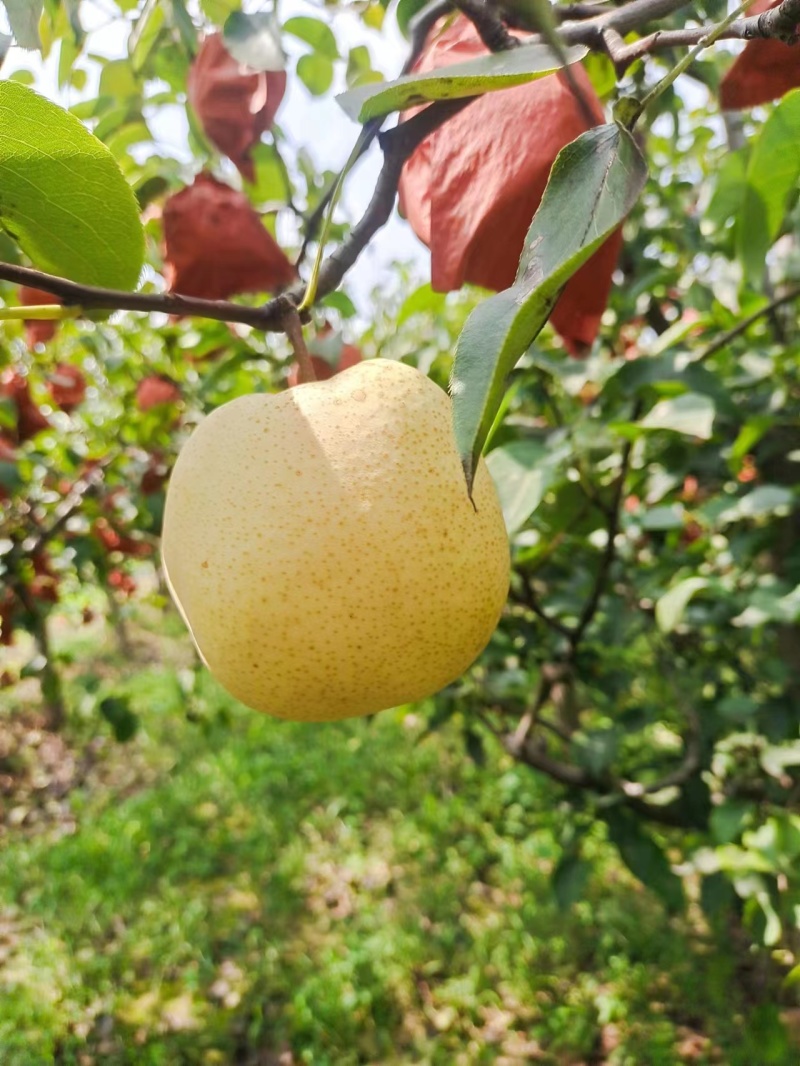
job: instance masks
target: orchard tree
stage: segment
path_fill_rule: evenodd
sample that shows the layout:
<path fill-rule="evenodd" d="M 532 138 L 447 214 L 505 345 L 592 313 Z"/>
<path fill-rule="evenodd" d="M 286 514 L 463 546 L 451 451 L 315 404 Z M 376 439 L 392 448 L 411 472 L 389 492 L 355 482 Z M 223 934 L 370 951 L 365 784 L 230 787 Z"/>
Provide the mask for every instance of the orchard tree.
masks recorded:
<path fill-rule="evenodd" d="M 631 870 L 675 912 L 695 893 L 712 921 L 737 915 L 795 976 L 800 852 L 800 521 L 798 153 L 800 58 L 794 45 L 800 2 L 744 5 L 723 18 L 713 7 L 674 0 L 557 4 L 469 0 L 321 6 L 316 14 L 245 12 L 226 0 L 117 3 L 116 39 L 127 43 L 120 58 L 99 59 L 80 4 L 7 5 L 16 44 L 48 56 L 62 93 L 81 98 L 68 110 L 34 90 L 24 68 L 0 81 L 0 222 L 5 331 L 0 384 L 1 630 L 3 644 L 30 633 L 53 726 L 64 716 L 57 669 L 48 650 L 48 617 L 64 591 L 102 589 L 116 613 L 135 590 L 144 557 L 157 558 L 169 471 L 198 421 L 232 399 L 293 389 L 335 389 L 373 356 L 407 363 L 448 389 L 462 506 L 477 515 L 484 459 L 496 485 L 511 545 L 510 591 L 499 625 L 477 661 L 431 700 L 430 729 L 455 717 L 473 759 L 490 743 L 560 784 L 563 855 L 552 882 L 563 906 L 581 896 L 596 838 L 607 835 Z M 430 282 L 397 264 L 396 286 L 355 308 L 347 274 L 396 210 L 400 211 L 431 254 Z M 335 86 L 340 107 L 359 126 L 349 157 L 320 172 L 297 130 L 280 124 L 283 93 L 302 83 L 309 117 Z M 339 205 L 352 168 L 368 153 L 381 159 L 372 195 L 354 220 Z M 191 162 L 178 164 L 152 131 L 177 108 L 186 108 Z M 408 40 L 402 70 L 375 69 L 372 60 L 397 25 Z M 396 573 L 419 544 L 386 543 Z M 104 709 L 123 736 L 133 727 L 113 699 Z M 440 565 L 456 568 L 463 545 L 453 540 Z M 320 519 L 319 544 L 336 533 Z"/>

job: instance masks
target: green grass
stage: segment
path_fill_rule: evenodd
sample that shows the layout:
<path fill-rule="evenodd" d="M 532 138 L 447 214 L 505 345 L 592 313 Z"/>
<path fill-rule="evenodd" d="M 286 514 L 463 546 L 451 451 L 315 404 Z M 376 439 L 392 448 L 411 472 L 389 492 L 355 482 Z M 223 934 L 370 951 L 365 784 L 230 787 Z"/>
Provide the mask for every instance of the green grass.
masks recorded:
<path fill-rule="evenodd" d="M 422 740 L 422 719 L 392 711 L 369 721 L 308 727 L 278 723 L 235 706 L 203 674 L 190 721 L 171 666 L 124 664 L 107 656 L 92 667 L 91 691 L 110 686 L 129 696 L 143 726 L 129 745 L 106 742 L 84 782 L 67 797 L 71 823 L 62 815 L 5 835 L 0 856 L 0 1063 L 4 1066 L 128 1066 L 307 1063 L 322 1066 L 362 1064 L 607 1063 L 616 1066 L 665 1066 L 685 1062 L 757 1066 L 797 1062 L 778 1035 L 771 1012 L 747 1016 L 727 952 L 691 934 L 617 866 L 599 836 L 591 845 L 597 863 L 583 900 L 567 915 L 556 910 L 549 881 L 563 823 L 554 789 L 495 750 L 481 767 L 466 758 L 457 726 Z M 85 680 L 76 675 L 68 686 L 73 711 L 68 738 L 78 752 L 107 727 L 93 711 Z M 161 637 L 166 658 L 185 657 L 185 647 Z M 9 697 L 0 707 L 0 725 L 15 709 Z"/>

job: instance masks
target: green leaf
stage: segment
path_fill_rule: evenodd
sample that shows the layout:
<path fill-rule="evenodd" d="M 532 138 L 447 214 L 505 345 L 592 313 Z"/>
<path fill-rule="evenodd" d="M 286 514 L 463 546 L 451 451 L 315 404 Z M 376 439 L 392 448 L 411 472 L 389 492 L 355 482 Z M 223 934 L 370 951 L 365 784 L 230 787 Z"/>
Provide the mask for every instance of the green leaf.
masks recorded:
<path fill-rule="evenodd" d="M 399 0 L 396 11 L 396 17 L 398 26 L 401 32 L 405 37 L 409 37 L 410 33 L 410 25 L 415 16 L 424 8 L 427 6 L 428 0 Z"/>
<path fill-rule="evenodd" d="M 800 585 L 788 594 L 782 595 L 782 585 L 769 588 L 756 588 L 750 593 L 748 606 L 737 616 L 731 619 L 731 624 L 738 627 L 757 628 L 769 622 L 776 622 L 790 625 L 800 620 Z"/>
<path fill-rule="evenodd" d="M 77 118 L 20 84 L 0 81 L 0 123 L 4 131 L 0 146 L 0 222 L 38 268 L 86 284 L 132 290 L 138 280 L 144 257 L 144 237 L 135 197 L 109 150 L 83 127 Z"/>
<path fill-rule="evenodd" d="M 23 484 L 23 480 L 20 474 L 18 463 L 4 460 L 0 462 L 0 487 L 7 493 L 13 493 Z"/>
<path fill-rule="evenodd" d="M 128 698 L 108 697 L 101 701 L 99 708 L 101 714 L 111 726 L 116 740 L 120 742 L 127 742 L 135 735 L 139 727 L 139 717 L 131 711 Z"/>
<path fill-rule="evenodd" d="M 766 773 L 779 780 L 784 777 L 787 768 L 795 769 L 800 767 L 800 742 L 795 741 L 787 745 L 770 745 L 761 752 L 760 759 L 761 764 Z"/>
<path fill-rule="evenodd" d="M 408 319 L 418 314 L 436 314 L 441 312 L 445 303 L 445 294 L 435 292 L 429 283 L 425 283 L 413 291 L 404 301 L 400 308 L 396 322 L 398 327 L 405 323 Z"/>
<path fill-rule="evenodd" d="M 591 869 L 589 862 L 573 854 L 566 854 L 557 865 L 551 877 L 551 882 L 558 906 L 560 910 L 567 910 L 580 899 L 583 894 Z"/>
<path fill-rule="evenodd" d="M 498 492 L 507 529 L 510 535 L 518 531 L 541 502 L 554 477 L 555 471 L 546 448 L 536 441 L 519 440 L 499 447 L 490 452 L 486 461 Z"/>
<path fill-rule="evenodd" d="M 225 21 L 231 13 L 239 9 L 240 5 L 240 0 L 200 0 L 200 9 L 213 25 L 218 26 L 223 25 Z"/>
<path fill-rule="evenodd" d="M 737 470 L 743 459 L 771 428 L 775 423 L 776 419 L 774 415 L 768 414 L 754 415 L 744 424 L 730 450 L 729 457 L 729 463 Z"/>
<path fill-rule="evenodd" d="M 745 150 L 740 150 L 726 155 L 719 168 L 716 177 L 716 187 L 705 213 L 705 218 L 716 231 L 723 228 L 730 219 L 736 217 L 741 209 L 746 181 L 747 157 Z"/>
<path fill-rule="evenodd" d="M 658 600 L 655 607 L 655 613 L 657 625 L 662 632 L 671 632 L 679 624 L 690 601 L 695 594 L 708 586 L 708 580 L 700 577 L 691 577 L 683 580 L 673 587 Z"/>
<path fill-rule="evenodd" d="M 759 286 L 764 276 L 766 254 L 781 230 L 790 195 L 795 193 L 800 175 L 800 155 L 789 147 L 800 142 L 800 91 L 796 90 L 787 94 L 764 123 L 749 160 L 743 199 L 736 223 L 736 243 L 737 255 L 743 264 L 745 280 Z"/>
<path fill-rule="evenodd" d="M 742 831 L 751 820 L 755 809 L 752 803 L 741 800 L 728 800 L 713 809 L 709 821 L 710 827 L 715 843 L 722 845 L 732 843 L 740 836 Z"/>
<path fill-rule="evenodd" d="M 177 27 L 183 46 L 190 56 L 196 54 L 198 43 L 197 31 L 185 5 L 185 0 L 171 0 L 172 16 L 173 23 Z"/>
<path fill-rule="evenodd" d="M 639 428 L 647 430 L 668 430 L 706 440 L 711 438 L 716 410 L 714 402 L 709 396 L 694 393 L 685 393 L 676 397 L 664 400 L 655 405 L 651 410 L 639 423 Z"/>
<path fill-rule="evenodd" d="M 10 27 L 17 44 L 24 49 L 33 50 L 38 50 L 42 47 L 38 29 L 43 7 L 43 0 L 2 0 L 7 12 Z"/>
<path fill-rule="evenodd" d="M 760 708 L 761 704 L 750 696 L 731 694 L 720 699 L 715 705 L 717 713 L 726 718 L 736 721 L 746 721 L 753 718 Z"/>
<path fill-rule="evenodd" d="M 330 59 L 319 53 L 312 53 L 303 56 L 298 60 L 297 67 L 298 76 L 312 95 L 321 96 L 327 92 L 333 82 L 333 64 Z"/>
<path fill-rule="evenodd" d="M 761 485 L 738 500 L 719 514 L 718 519 L 719 523 L 726 524 L 747 519 L 768 517 L 776 513 L 787 513 L 791 507 L 794 497 L 791 491 L 783 486 L 775 485 Z"/>
<path fill-rule="evenodd" d="M 653 838 L 646 834 L 631 812 L 618 808 L 611 808 L 605 815 L 611 840 L 616 846 L 623 861 L 634 876 L 659 896 L 670 911 L 677 911 L 683 908 L 684 899 L 681 881 L 671 868 L 665 853 Z"/>
<path fill-rule="evenodd" d="M 226 20 L 223 30 L 224 44 L 229 53 L 239 62 L 253 70 L 277 72 L 285 69 L 285 58 L 281 47 L 279 28 L 274 15 L 262 12 L 249 15 L 237 10 Z"/>
<path fill-rule="evenodd" d="M 104 64 L 101 72 L 98 91 L 100 97 L 108 96 L 120 103 L 127 99 L 139 97 L 141 93 L 141 85 L 134 72 L 131 62 L 127 60 L 115 60 Z"/>
<path fill-rule="evenodd" d="M 159 40 L 161 32 L 165 22 L 165 14 L 163 4 L 158 0 L 147 0 L 145 5 L 131 32 L 128 42 L 128 52 L 133 70 L 138 73 L 142 70 L 150 55 Z"/>
<path fill-rule="evenodd" d="M 621 738 L 620 731 L 615 727 L 610 728 L 579 731 L 573 734 L 571 748 L 572 755 L 577 765 L 587 770 L 596 779 L 602 777 L 617 756 Z"/>
<path fill-rule="evenodd" d="M 457 343 L 452 382 L 454 428 L 458 447 L 470 487 L 476 463 L 501 402 L 506 376 L 542 329 L 565 283 L 619 225 L 636 202 L 647 176 L 646 166 L 629 132 L 613 123 L 590 130 L 566 146 L 556 159 L 541 203 L 528 231 L 514 286 L 482 302 L 468 319 Z"/>
<path fill-rule="evenodd" d="M 365 46 L 359 45 L 349 49 L 346 72 L 346 83 L 348 88 L 368 84 L 373 84 L 377 82 L 384 82 L 384 77 L 380 72 L 373 69 L 369 49 Z"/>
<path fill-rule="evenodd" d="M 350 297 L 343 290 L 337 290 L 328 294 L 321 302 L 322 306 L 329 307 L 337 311 L 343 318 L 348 319 L 354 317 L 357 313 L 357 309 Z"/>
<path fill-rule="evenodd" d="M 308 17 L 294 17 L 287 20 L 283 26 L 283 31 L 292 35 L 310 45 L 314 51 L 331 59 L 336 59 L 339 55 L 338 47 L 334 33 L 326 23 L 320 19 Z"/>
<path fill-rule="evenodd" d="M 718 409 L 727 411 L 735 418 L 737 409 L 731 401 L 724 385 L 704 366 L 695 362 L 684 352 L 671 351 L 626 361 L 610 376 L 604 391 L 619 389 L 625 395 L 635 395 L 648 388 L 674 382 L 681 384 L 684 390 L 712 397 Z"/>
<path fill-rule="evenodd" d="M 291 181 L 284 162 L 274 145 L 261 142 L 256 145 L 251 154 L 255 167 L 255 184 L 252 191 L 252 197 L 260 203 L 287 203 L 292 191 Z"/>
<path fill-rule="evenodd" d="M 430 101 L 463 98 L 527 83 L 560 68 L 561 64 L 547 44 L 534 43 L 449 66 L 443 71 L 410 74 L 390 82 L 361 85 L 335 97 L 349 117 L 363 123 L 386 114 Z M 567 49 L 567 56 L 570 63 L 578 62 L 588 51 L 583 45 Z"/>

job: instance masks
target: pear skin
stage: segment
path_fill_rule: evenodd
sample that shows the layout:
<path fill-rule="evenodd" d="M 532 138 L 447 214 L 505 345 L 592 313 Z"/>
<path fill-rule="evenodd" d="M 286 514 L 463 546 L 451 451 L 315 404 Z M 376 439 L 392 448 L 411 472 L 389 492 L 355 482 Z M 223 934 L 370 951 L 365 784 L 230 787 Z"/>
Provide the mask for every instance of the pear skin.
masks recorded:
<path fill-rule="evenodd" d="M 363 362 L 326 381 L 301 385 L 281 393 L 243 396 L 218 408 L 199 425 L 180 453 L 169 484 L 162 535 L 163 560 L 171 592 L 210 671 L 229 692 L 250 707 L 286 720 L 328 721 L 369 714 L 426 697 L 459 677 L 486 646 L 506 601 L 509 582 L 509 546 L 499 502 L 488 469 L 480 462 L 470 500 L 451 425 L 451 404 L 446 392 L 416 369 L 397 362 L 379 359 Z"/>

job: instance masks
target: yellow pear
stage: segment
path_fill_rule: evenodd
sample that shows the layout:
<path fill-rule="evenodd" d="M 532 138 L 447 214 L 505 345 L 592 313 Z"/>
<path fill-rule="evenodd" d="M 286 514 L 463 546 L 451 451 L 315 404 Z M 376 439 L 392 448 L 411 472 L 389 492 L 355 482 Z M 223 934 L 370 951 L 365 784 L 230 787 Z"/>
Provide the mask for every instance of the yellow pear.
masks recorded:
<path fill-rule="evenodd" d="M 209 670 L 230 693 L 252 708 L 289 720 L 326 721 L 367 714 L 427 697 L 460 676 L 487 644 L 506 599 L 509 580 L 509 544 L 495 489 L 485 465 L 480 462 L 470 502 L 451 426 L 451 405 L 447 394 L 414 367 L 378 358 L 360 364 L 327 381 L 301 385 L 280 394 L 244 396 L 219 407 L 203 421 L 182 449 L 169 483 L 161 547 L 170 588 Z"/>

